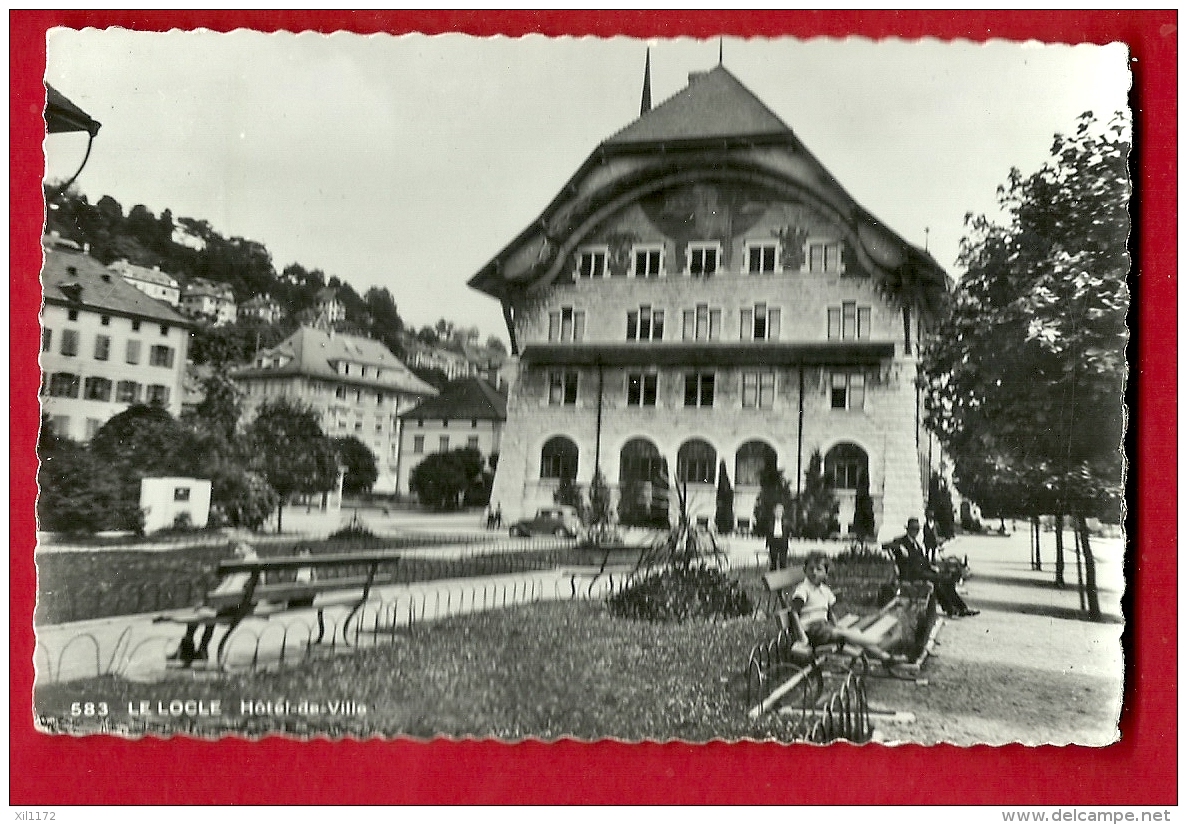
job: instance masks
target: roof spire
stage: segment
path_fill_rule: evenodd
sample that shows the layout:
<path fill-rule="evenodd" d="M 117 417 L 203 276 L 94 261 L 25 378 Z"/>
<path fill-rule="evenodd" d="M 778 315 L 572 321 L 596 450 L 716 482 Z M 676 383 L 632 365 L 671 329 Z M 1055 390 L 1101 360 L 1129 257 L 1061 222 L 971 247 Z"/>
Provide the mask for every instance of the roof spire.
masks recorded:
<path fill-rule="evenodd" d="M 646 53 L 645 71 L 643 83 L 641 104 L 640 117 L 650 111 L 652 106 L 651 97 L 650 60 L 650 50 L 648 46 Z"/>
<path fill-rule="evenodd" d="M 719 59 L 718 64 L 719 66 L 723 65 L 723 37 L 719 37 Z"/>

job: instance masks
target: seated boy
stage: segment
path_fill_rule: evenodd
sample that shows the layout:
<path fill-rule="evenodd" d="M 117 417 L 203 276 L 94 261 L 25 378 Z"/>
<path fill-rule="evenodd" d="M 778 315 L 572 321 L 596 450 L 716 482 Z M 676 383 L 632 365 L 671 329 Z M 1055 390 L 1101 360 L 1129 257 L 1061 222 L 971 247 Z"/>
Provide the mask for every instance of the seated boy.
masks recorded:
<path fill-rule="evenodd" d="M 832 609 L 837 599 L 826 583 L 828 574 L 829 560 L 823 553 L 815 552 L 809 554 L 804 563 L 805 579 L 800 582 L 792 593 L 791 609 L 799 617 L 801 625 L 810 643 L 814 646 L 843 641 L 861 648 L 867 655 L 886 664 L 901 664 L 907 662 L 907 657 L 901 654 L 891 654 L 882 649 L 877 642 L 856 629 L 840 628 L 836 627 Z"/>

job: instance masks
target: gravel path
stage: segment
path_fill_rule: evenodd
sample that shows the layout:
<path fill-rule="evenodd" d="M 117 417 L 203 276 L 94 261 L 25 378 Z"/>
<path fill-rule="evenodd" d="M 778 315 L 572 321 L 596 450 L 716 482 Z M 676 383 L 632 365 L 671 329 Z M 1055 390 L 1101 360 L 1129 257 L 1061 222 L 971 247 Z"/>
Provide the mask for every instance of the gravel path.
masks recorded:
<path fill-rule="evenodd" d="M 1031 572 L 1026 527 L 1012 537 L 960 537 L 947 546 L 952 555 L 967 555 L 974 575 L 967 581 L 966 602 L 983 612 L 979 616 L 942 621 L 933 653 L 920 673 L 926 684 L 879 679 L 870 681 L 869 695 L 872 706 L 914 713 L 914 723 L 877 722 L 878 738 L 887 742 L 978 744 L 1074 744 L 1100 746 L 1117 741 L 1123 682 L 1120 597 L 1124 588 L 1121 539 L 1095 539 L 1094 546 L 1104 621 L 1090 622 L 1080 616 L 1070 532 L 1066 536 L 1068 549 L 1067 589 L 1054 588 L 1054 535 L 1043 533 L 1044 572 Z"/>

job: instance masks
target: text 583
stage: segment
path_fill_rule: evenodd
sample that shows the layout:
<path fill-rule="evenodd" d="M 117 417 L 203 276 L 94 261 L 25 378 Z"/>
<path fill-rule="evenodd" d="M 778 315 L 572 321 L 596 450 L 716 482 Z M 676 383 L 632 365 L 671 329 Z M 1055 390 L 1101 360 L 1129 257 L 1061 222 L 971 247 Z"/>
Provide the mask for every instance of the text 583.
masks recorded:
<path fill-rule="evenodd" d="M 106 717 L 109 713 L 109 708 L 107 702 L 73 702 L 70 707 L 70 715 L 74 717 Z"/>

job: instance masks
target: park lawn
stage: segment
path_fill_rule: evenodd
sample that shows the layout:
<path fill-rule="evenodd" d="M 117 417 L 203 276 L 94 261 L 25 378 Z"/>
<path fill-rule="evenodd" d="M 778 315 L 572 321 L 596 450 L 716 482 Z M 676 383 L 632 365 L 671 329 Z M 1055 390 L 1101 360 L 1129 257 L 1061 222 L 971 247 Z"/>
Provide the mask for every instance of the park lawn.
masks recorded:
<path fill-rule="evenodd" d="M 751 646 L 770 637 L 770 620 L 743 618 L 719 622 L 694 621 L 680 625 L 631 621 L 612 617 L 600 601 L 538 604 L 460 617 L 418 627 L 399 636 L 395 642 L 347 654 L 325 654 L 283 671 L 250 675 L 180 673 L 163 682 L 146 686 L 109 677 L 38 688 L 34 701 L 39 713 L 58 717 L 60 730 L 95 731 L 98 721 L 63 718 L 73 701 L 106 701 L 111 711 L 108 729 L 163 735 L 174 733 L 264 735 L 275 731 L 299 735 L 478 738 L 505 740 L 573 738 L 588 740 L 611 738 L 633 741 L 773 739 L 791 741 L 793 724 L 773 714 L 754 722 L 746 716 L 746 663 Z M 212 718 L 128 718 L 127 702 L 220 698 L 222 715 Z M 287 713 L 259 716 L 243 712 L 243 703 L 287 699 L 293 709 L 306 702 L 366 705 L 366 713 Z"/>

